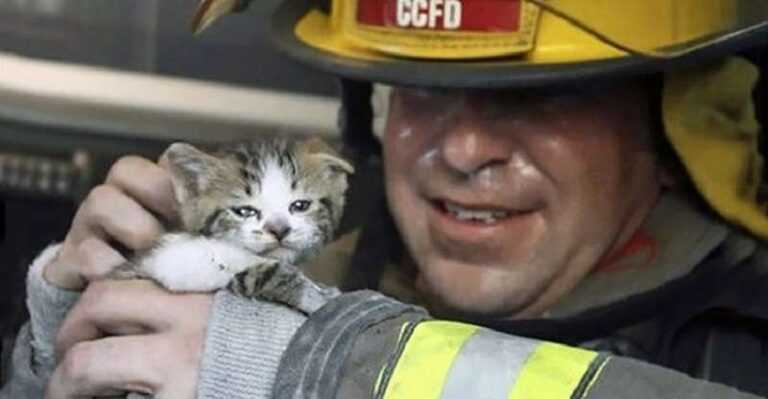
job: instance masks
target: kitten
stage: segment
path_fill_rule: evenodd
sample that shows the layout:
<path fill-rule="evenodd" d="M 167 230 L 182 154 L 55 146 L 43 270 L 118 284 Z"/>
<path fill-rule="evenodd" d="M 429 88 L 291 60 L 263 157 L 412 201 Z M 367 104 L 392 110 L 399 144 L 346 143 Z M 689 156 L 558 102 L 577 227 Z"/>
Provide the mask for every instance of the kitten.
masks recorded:
<path fill-rule="evenodd" d="M 163 155 L 169 169 L 180 213 L 181 231 L 165 234 L 153 248 L 118 267 L 109 277 L 121 279 L 132 278 L 149 278 L 173 292 L 212 291 L 227 285 L 237 294 L 247 297 L 258 297 L 280 302 L 306 312 L 315 310 L 304 308 L 307 303 L 316 303 L 305 295 L 331 294 L 333 290 L 315 285 L 295 266 L 315 254 L 332 239 L 342 215 L 347 187 L 347 176 L 354 172 L 354 168 L 320 140 L 291 141 L 283 139 L 263 139 L 228 146 L 211 155 L 185 143 L 173 143 Z M 311 284 L 315 289 L 305 289 Z"/>

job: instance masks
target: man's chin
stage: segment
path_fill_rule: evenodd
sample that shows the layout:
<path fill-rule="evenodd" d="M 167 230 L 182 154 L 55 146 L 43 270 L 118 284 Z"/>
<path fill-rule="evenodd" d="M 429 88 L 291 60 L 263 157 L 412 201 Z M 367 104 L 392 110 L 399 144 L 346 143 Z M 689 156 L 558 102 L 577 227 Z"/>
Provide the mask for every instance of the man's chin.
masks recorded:
<path fill-rule="evenodd" d="M 417 283 L 418 290 L 423 293 L 428 301 L 427 305 L 436 316 L 464 319 L 485 318 L 514 318 L 525 311 L 536 299 L 536 287 L 532 284 L 521 284 L 514 274 L 504 270 L 484 269 L 479 269 L 475 266 L 452 265 L 453 270 L 425 271 L 418 276 Z"/>

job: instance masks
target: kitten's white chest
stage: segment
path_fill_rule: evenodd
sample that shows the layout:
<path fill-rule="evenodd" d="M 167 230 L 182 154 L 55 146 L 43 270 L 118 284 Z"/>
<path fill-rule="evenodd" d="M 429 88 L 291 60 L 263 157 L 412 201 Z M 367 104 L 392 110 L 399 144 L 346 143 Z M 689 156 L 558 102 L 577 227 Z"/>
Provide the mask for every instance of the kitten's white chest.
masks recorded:
<path fill-rule="evenodd" d="M 234 275 L 243 271 L 253 264 L 258 260 L 258 256 L 242 248 L 220 240 L 180 233 L 181 234 L 170 234 L 142 261 L 142 270 L 170 291 L 199 292 L 206 292 L 225 287 Z"/>

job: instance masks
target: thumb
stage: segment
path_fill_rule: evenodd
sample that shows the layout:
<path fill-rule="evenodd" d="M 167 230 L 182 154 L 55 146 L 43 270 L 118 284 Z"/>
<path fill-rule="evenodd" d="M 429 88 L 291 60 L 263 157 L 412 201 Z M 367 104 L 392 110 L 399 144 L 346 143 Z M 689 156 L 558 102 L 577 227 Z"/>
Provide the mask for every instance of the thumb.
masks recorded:
<path fill-rule="evenodd" d="M 162 168 L 168 171 L 170 171 L 169 159 L 168 158 L 167 152 L 163 152 L 158 159 L 157 164 Z"/>

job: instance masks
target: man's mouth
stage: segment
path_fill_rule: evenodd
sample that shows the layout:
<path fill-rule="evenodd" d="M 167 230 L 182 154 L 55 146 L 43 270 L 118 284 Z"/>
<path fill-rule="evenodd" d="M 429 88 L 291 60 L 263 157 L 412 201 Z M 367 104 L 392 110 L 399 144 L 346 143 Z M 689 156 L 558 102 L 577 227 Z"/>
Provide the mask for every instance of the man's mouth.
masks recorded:
<path fill-rule="evenodd" d="M 513 216 L 521 214 L 523 212 L 495 207 L 473 206 L 467 206 L 447 201 L 439 200 L 433 202 L 436 207 L 444 213 L 460 221 L 492 225 L 503 221 Z"/>
<path fill-rule="evenodd" d="M 429 239 L 433 247 L 442 258 L 472 264 L 497 264 L 510 254 L 525 250 L 530 234 L 537 234 L 541 227 L 543 206 L 531 203 L 530 206 L 519 201 L 512 205 L 506 205 L 499 201 L 483 202 L 478 199 L 472 202 L 472 198 L 461 202 L 454 200 L 439 199 L 431 200 L 425 220 Z"/>

